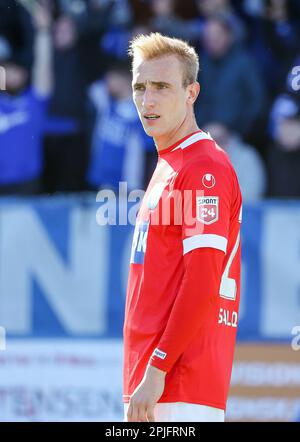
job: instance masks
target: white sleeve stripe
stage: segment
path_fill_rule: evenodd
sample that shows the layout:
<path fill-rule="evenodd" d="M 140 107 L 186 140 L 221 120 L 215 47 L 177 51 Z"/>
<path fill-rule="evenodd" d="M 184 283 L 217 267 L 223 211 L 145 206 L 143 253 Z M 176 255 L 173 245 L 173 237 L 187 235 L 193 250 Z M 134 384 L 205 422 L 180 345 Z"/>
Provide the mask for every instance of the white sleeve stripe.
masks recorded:
<path fill-rule="evenodd" d="M 219 235 L 211 234 L 200 234 L 184 239 L 183 242 L 183 255 L 195 249 L 200 248 L 206 248 L 204 247 L 214 248 L 223 251 L 225 254 L 226 252 L 228 240 L 224 237 Z"/>

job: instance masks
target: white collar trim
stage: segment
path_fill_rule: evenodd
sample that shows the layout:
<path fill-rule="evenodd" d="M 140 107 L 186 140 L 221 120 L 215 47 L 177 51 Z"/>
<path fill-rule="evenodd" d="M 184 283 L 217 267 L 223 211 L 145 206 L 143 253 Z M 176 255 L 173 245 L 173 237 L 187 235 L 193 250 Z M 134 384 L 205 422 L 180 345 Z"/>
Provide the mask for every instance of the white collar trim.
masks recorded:
<path fill-rule="evenodd" d="M 206 139 L 209 140 L 213 140 L 210 134 L 205 132 L 199 132 L 192 135 L 178 146 L 173 149 L 172 152 L 180 148 L 183 149 L 184 149 L 190 145 L 195 143 L 198 141 Z"/>

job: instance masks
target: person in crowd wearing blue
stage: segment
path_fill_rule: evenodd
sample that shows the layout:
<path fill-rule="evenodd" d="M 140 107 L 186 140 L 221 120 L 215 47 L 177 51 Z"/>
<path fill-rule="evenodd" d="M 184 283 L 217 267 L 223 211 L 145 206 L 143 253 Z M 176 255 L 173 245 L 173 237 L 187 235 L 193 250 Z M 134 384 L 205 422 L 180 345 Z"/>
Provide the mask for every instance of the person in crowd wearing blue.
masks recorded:
<path fill-rule="evenodd" d="M 6 58 L 0 60 L 0 64 L 5 72 L 5 90 L 0 92 L 0 194 L 4 195 L 15 194 L 25 195 L 38 193 L 40 189 L 40 179 L 43 167 L 42 158 L 42 139 L 48 99 L 51 93 L 52 87 L 51 42 L 49 30 L 51 22 L 51 17 L 48 9 L 43 6 L 37 5 L 33 14 L 33 21 L 35 29 L 34 58 L 31 80 L 28 68 L 13 54 Z"/>
<path fill-rule="evenodd" d="M 118 190 L 120 181 L 127 182 L 128 189 L 144 188 L 144 177 L 145 153 L 154 149 L 150 139 L 144 134 L 131 97 L 131 82 L 130 69 L 126 63 L 116 62 L 108 71 L 104 78 L 92 84 L 88 92 L 89 108 L 94 116 L 94 122 L 91 126 L 91 150 L 87 178 L 88 184 L 92 189 L 107 188 Z"/>

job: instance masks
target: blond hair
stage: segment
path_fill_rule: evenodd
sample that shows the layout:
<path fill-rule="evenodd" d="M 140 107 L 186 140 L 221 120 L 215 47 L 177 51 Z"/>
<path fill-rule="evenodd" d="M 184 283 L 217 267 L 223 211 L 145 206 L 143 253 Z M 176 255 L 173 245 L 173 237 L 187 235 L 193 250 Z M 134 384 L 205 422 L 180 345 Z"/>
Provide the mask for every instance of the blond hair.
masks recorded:
<path fill-rule="evenodd" d="M 195 82 L 197 79 L 199 68 L 199 58 L 194 48 L 189 45 L 184 41 L 176 38 L 171 38 L 158 33 L 150 33 L 149 35 L 139 34 L 130 43 L 128 53 L 132 58 L 132 66 L 134 69 L 135 62 L 139 55 L 144 60 L 150 60 L 164 56 L 173 55 L 177 56 L 183 67 L 183 86 L 186 87 L 190 84 Z"/>

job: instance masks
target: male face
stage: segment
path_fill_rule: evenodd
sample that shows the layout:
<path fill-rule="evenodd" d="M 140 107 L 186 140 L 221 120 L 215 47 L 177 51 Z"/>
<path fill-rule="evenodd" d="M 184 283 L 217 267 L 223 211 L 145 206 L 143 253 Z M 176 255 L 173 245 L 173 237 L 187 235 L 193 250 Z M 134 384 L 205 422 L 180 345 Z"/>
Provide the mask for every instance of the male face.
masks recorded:
<path fill-rule="evenodd" d="M 157 138 L 167 136 L 176 132 L 180 127 L 186 118 L 189 104 L 189 90 L 191 86 L 184 88 L 183 83 L 183 68 L 178 58 L 174 55 L 169 55 L 150 60 L 140 60 L 134 64 L 132 85 L 133 91 L 133 97 L 137 110 L 145 131 L 150 137 Z"/>

